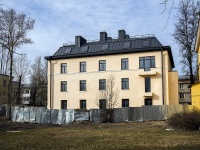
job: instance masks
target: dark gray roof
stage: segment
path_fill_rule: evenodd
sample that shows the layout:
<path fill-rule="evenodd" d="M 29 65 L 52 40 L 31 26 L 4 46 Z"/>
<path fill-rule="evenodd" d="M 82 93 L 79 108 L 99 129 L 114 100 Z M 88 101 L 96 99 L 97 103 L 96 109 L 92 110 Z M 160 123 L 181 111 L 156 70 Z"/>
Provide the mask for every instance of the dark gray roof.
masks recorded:
<path fill-rule="evenodd" d="M 156 37 L 150 37 L 148 38 L 132 38 L 120 40 L 115 40 L 103 42 L 90 42 L 85 44 L 80 47 L 78 47 L 74 45 L 65 46 L 61 47 L 55 52 L 53 56 L 62 56 L 79 55 L 83 53 L 92 53 L 105 52 L 106 54 L 106 51 L 122 51 L 126 49 L 138 49 L 147 48 L 161 47 L 162 45 L 157 39 Z M 126 43 L 130 43 L 130 47 L 128 47 L 124 48 L 125 44 Z M 106 46 L 103 45 L 108 45 L 108 49 L 101 49 Z M 87 51 L 83 51 L 84 46 L 88 48 Z M 68 50 L 71 49 L 71 51 L 72 52 L 68 53 L 65 51 Z"/>
<path fill-rule="evenodd" d="M 59 59 L 71 58 L 80 57 L 97 56 L 102 55 L 110 55 L 128 53 L 135 53 L 153 51 L 161 51 L 161 47 L 164 50 L 168 50 L 172 67 L 173 68 L 174 68 L 174 64 L 171 52 L 171 48 L 169 46 L 167 47 L 163 47 L 163 46 L 154 35 L 150 37 L 133 38 L 121 39 L 115 39 L 107 40 L 103 42 L 102 41 L 94 42 L 87 42 L 84 44 L 80 46 L 72 45 L 68 45 L 60 47 L 52 56 L 47 56 L 44 58 L 48 60 Z"/>

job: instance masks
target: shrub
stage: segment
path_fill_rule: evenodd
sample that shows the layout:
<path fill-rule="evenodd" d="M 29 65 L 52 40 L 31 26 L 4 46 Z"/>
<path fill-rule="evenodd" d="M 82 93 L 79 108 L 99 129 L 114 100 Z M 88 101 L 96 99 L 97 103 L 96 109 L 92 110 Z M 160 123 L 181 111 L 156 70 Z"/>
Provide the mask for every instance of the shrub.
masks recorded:
<path fill-rule="evenodd" d="M 192 131 L 193 130 L 199 130 L 200 126 L 200 112 L 194 111 L 192 112 L 185 112 L 177 113 L 173 115 L 167 120 L 167 124 L 174 128 L 188 130 Z"/>

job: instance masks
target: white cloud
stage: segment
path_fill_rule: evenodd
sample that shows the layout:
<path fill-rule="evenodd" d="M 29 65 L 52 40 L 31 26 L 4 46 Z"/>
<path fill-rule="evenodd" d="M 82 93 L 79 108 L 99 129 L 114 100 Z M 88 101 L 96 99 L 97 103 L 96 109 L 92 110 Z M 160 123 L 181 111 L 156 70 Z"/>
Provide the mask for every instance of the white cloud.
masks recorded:
<path fill-rule="evenodd" d="M 162 0 L 152 0 L 148 1 L 134 0 L 126 0 L 122 1 L 116 0 L 111 0 L 107 1 L 103 0 L 55 0 L 57 1 L 44 0 L 40 1 L 36 0 L 2 0 L 3 8 L 14 8 L 18 12 L 23 12 L 36 20 L 35 29 L 28 34 L 36 44 L 23 46 L 20 51 L 26 51 L 32 61 L 38 55 L 46 56 L 51 55 L 64 43 L 73 42 L 76 35 L 81 35 L 89 40 L 99 39 L 99 32 L 104 31 L 108 32 L 108 36 L 117 37 L 119 29 L 125 29 L 129 36 L 149 34 L 154 34 L 163 45 L 169 45 L 172 47 L 175 64 L 178 64 L 179 59 L 178 58 L 177 47 L 171 35 L 174 30 L 175 17 L 174 16 L 175 12 L 173 8 L 169 21 L 165 30 L 162 31 L 165 26 L 169 13 L 170 8 L 172 4 L 172 1 L 168 1 L 167 10 L 162 14 L 161 13 L 164 9 L 164 5 L 161 5 Z M 178 65 L 176 69 L 181 69 Z"/>

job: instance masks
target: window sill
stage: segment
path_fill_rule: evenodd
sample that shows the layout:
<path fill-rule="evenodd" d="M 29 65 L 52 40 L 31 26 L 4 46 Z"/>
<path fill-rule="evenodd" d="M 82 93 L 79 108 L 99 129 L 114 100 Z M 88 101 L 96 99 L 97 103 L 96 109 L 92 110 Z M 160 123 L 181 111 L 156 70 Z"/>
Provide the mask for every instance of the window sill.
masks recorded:
<path fill-rule="evenodd" d="M 151 75 L 152 76 L 157 74 L 158 73 L 154 70 L 150 71 L 144 71 L 139 73 L 139 76 L 144 76 Z"/>
<path fill-rule="evenodd" d="M 69 92 L 67 91 L 59 91 L 62 92 Z"/>
<path fill-rule="evenodd" d="M 153 93 L 151 92 L 145 92 L 143 96 L 146 97 L 152 97 L 153 95 Z"/>
<path fill-rule="evenodd" d="M 123 90 L 131 90 L 129 89 L 120 89 Z"/>
<path fill-rule="evenodd" d="M 82 93 L 83 92 L 88 92 L 86 91 L 78 91 Z"/>

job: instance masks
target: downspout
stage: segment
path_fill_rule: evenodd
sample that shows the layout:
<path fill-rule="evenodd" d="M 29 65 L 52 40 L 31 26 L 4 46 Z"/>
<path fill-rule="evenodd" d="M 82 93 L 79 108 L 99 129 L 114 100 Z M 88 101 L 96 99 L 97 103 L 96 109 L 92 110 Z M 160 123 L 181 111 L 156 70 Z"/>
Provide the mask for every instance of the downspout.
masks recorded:
<path fill-rule="evenodd" d="M 161 46 L 161 64 L 162 78 L 162 98 L 163 106 L 165 104 L 164 101 L 164 95 L 165 97 L 164 92 L 164 72 L 163 68 L 164 70 L 163 65 L 163 49 Z"/>
<path fill-rule="evenodd" d="M 50 66 L 50 84 L 49 82 L 50 86 L 50 125 L 51 123 L 51 116 L 52 102 L 52 97 L 51 93 L 52 87 L 51 88 L 52 84 L 51 86 L 51 81 L 52 67 L 51 60 L 49 58 Z"/>

